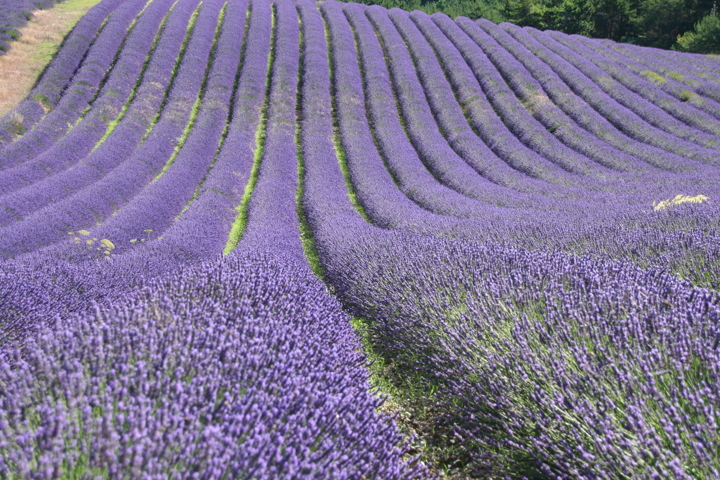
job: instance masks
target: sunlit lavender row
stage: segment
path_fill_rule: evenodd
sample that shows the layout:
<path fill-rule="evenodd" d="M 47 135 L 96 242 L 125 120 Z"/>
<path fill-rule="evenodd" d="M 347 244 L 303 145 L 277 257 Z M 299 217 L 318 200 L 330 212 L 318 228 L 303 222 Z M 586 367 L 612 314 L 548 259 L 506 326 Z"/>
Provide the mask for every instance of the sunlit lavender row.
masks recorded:
<path fill-rule="evenodd" d="M 327 0 L 101 0 L 76 26 L 29 96 L 0 121 L 0 475 L 4 478 L 413 478 L 720 479 L 720 212 L 720 64 L 713 59 L 489 22 Z"/>

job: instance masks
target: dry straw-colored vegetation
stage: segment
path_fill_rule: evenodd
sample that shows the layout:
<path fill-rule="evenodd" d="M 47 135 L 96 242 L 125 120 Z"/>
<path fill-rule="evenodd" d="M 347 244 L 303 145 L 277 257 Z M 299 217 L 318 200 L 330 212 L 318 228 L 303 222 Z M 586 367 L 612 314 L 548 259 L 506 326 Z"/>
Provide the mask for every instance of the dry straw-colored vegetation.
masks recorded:
<path fill-rule="evenodd" d="M 38 10 L 34 12 L 34 18 L 24 27 L 20 29 L 21 37 L 11 44 L 11 50 L 5 55 L 0 57 L 0 118 L 26 97 L 47 64 L 55 54 L 63 39 L 81 17 L 100 0 L 68 0 L 48 10 Z"/>

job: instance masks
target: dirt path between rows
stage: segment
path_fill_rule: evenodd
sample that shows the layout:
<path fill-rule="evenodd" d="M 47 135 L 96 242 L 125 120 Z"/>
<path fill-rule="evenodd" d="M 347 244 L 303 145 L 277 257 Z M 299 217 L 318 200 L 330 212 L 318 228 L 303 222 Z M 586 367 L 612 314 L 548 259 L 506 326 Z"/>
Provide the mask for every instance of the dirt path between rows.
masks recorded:
<path fill-rule="evenodd" d="M 0 56 L 0 117 L 2 117 L 26 97 L 47 64 L 52 58 L 63 39 L 83 15 L 101 0 L 68 0 L 48 10 L 35 10 L 33 19 L 24 27 L 20 31 L 22 36 L 18 40 L 11 43 L 11 49 L 6 55 Z"/>

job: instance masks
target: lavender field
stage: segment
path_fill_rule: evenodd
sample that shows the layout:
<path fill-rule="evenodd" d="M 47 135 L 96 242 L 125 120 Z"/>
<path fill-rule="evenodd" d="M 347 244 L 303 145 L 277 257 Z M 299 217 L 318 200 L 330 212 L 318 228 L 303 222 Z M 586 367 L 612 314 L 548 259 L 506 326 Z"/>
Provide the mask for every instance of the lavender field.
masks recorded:
<path fill-rule="evenodd" d="M 720 168 L 720 59 L 474 20 L 326 0 L 101 0 L 75 27 L 28 97 L 0 121 L 0 479 L 414 479 L 419 478 L 644 479 L 720 479 Z"/>

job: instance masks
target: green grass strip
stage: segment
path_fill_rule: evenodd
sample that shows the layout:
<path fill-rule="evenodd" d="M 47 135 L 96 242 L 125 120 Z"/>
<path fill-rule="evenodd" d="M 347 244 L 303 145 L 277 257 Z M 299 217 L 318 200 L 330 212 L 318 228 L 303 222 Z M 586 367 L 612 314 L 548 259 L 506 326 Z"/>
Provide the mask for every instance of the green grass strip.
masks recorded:
<path fill-rule="evenodd" d="M 137 91 L 143 80 L 151 59 L 155 52 L 158 43 L 165 29 L 168 18 L 177 4 L 177 0 L 171 7 L 163 19 L 157 34 L 154 39 L 149 53 L 146 58 L 137 81 L 132 90 L 127 100 L 124 104 L 119 114 L 114 119 L 109 122 L 105 133 L 92 149 L 94 152 L 110 136 L 120 122 L 124 117 L 130 105 L 136 97 Z"/>
<path fill-rule="evenodd" d="M 147 138 L 159 120 L 164 109 L 168 103 L 170 92 L 173 86 L 179 70 L 179 68 L 185 55 L 194 30 L 198 14 L 203 2 L 200 2 L 192 14 L 186 30 L 186 34 L 177 57 L 171 73 L 167 88 L 166 88 L 163 99 L 157 113 L 154 116 L 146 130 L 146 131 L 140 143 L 142 144 Z"/>
<path fill-rule="evenodd" d="M 359 200 L 355 188 L 352 183 L 345 150 L 342 144 L 338 114 L 338 110 L 337 91 L 335 75 L 335 64 L 332 52 L 332 44 L 327 19 L 323 17 L 325 28 L 325 36 L 328 47 L 328 54 L 329 68 L 331 87 L 331 95 L 332 103 L 331 107 L 333 120 L 333 143 L 340 168 L 345 181 L 349 199 L 356 210 L 368 223 L 373 223 L 363 207 Z"/>
<path fill-rule="evenodd" d="M 70 14 L 75 15 L 81 13 L 80 15 L 65 22 L 65 31 L 68 32 L 72 30 L 85 12 L 100 2 L 100 0 L 68 0 L 61 3 L 57 3 L 52 7 L 52 11 L 64 14 Z M 37 47 L 37 49 L 32 58 L 39 61 L 44 65 L 48 65 L 51 60 L 55 57 L 61 46 L 64 40 L 58 43 L 49 41 L 40 43 Z"/>
<path fill-rule="evenodd" d="M 259 123 L 256 130 L 255 139 L 254 160 L 249 180 L 245 187 L 241 203 L 236 207 L 237 215 L 229 233 L 229 236 L 223 251 L 223 255 L 228 255 L 236 248 L 241 239 L 247 225 L 248 219 L 248 207 L 251 196 L 257 183 L 261 162 L 265 147 L 265 143 L 267 132 L 267 114 L 269 103 L 271 81 L 270 80 L 275 60 L 275 52 L 277 31 L 275 5 L 273 5 L 271 14 L 272 16 L 272 27 L 271 42 L 266 75 L 266 86 L 265 97 L 262 108 Z"/>
<path fill-rule="evenodd" d="M 37 76 L 32 88 L 32 90 L 36 89 L 44 77 L 50 67 L 52 62 L 57 56 L 71 36 L 79 19 L 79 18 L 71 23 L 73 23 L 72 27 L 59 44 L 50 44 L 44 43 L 40 45 L 40 50 L 34 58 L 41 60 L 44 64 L 44 66 Z M 104 30 L 113 14 L 111 12 L 103 21 L 93 39 L 89 42 L 89 46 L 83 54 L 79 66 L 83 65 L 87 56 Z M 44 111 L 43 119 L 48 113 L 54 109 L 56 105 L 51 103 L 44 93 L 37 93 L 32 95 L 31 99 L 39 103 Z M 58 99 L 62 98 L 65 93 L 72 85 L 71 81 L 61 89 Z M 74 0 L 70 0 L 62 5 L 70 6 L 70 2 L 74 2 Z"/>
<path fill-rule="evenodd" d="M 236 96 L 238 89 L 239 81 L 244 63 L 247 44 L 247 36 L 249 28 L 250 7 L 247 11 L 242 47 L 241 48 L 239 65 L 235 76 L 233 89 L 231 97 L 228 117 L 220 139 L 216 153 L 206 174 L 194 192 L 192 197 L 183 208 L 179 214 L 175 217 L 175 221 L 179 220 L 189 208 L 192 203 L 198 198 L 200 192 L 215 164 L 221 152 L 229 131 L 229 126 L 232 122 L 233 114 L 236 103 Z M 227 7 L 227 2 L 223 8 Z"/>
<path fill-rule="evenodd" d="M 312 269 L 313 273 L 321 279 L 324 279 L 324 272 L 314 240 L 305 209 L 302 202 L 304 198 L 304 189 L 305 171 L 304 154 L 301 141 L 302 129 L 301 123 L 303 116 L 302 106 L 305 69 L 305 40 L 302 19 L 298 10 L 298 20 L 300 27 L 299 45 L 300 53 L 296 107 L 295 137 L 294 138 L 297 150 L 298 168 L 298 185 L 296 195 L 296 209 L 299 222 L 300 236 L 305 256 Z"/>
<path fill-rule="evenodd" d="M 189 119 L 180 138 L 179 138 L 172 154 L 158 175 L 153 179 L 152 183 L 156 182 L 171 167 L 179 153 L 183 147 L 189 135 L 195 124 L 200 110 L 200 106 L 204 98 L 208 81 L 209 72 L 214 61 L 215 60 L 217 45 L 224 19 L 226 3 L 220 12 L 216 26 L 214 37 L 200 90 L 192 107 Z"/>
<path fill-rule="evenodd" d="M 127 30 L 127 32 L 118 49 L 109 68 L 95 92 L 92 99 L 79 117 L 70 128 L 70 130 L 79 124 L 85 117 L 89 111 L 93 108 L 96 101 L 100 95 L 105 85 L 109 79 L 115 67 L 118 63 L 120 57 L 125 48 L 127 42 L 135 28 L 139 19 L 153 0 L 148 0 L 141 10 L 133 20 Z M 85 85 L 92 87 L 91 83 Z M 78 82 L 81 84 L 84 82 Z"/>
<path fill-rule="evenodd" d="M 396 185 L 401 192 L 405 193 L 402 183 L 390 167 L 385 151 L 381 147 L 376 131 L 377 127 L 372 120 L 369 105 L 367 105 L 365 111 L 368 125 L 376 150 L 384 165 L 385 169 Z M 359 35 L 346 13 L 345 13 L 353 35 L 355 48 L 362 81 L 364 97 L 368 104 L 369 90 L 367 76 L 362 53 L 360 49 Z M 405 121 L 399 109 L 399 101 L 393 90 L 393 95 L 396 107 L 398 108 L 400 123 L 406 135 L 409 138 Z M 408 198 L 422 208 L 427 210 L 427 208 L 406 194 Z M 378 35 L 378 39 L 382 49 L 382 40 Z M 384 50 L 383 51 L 384 57 L 387 63 Z M 388 69 L 388 75 L 390 75 L 389 67 Z"/>

